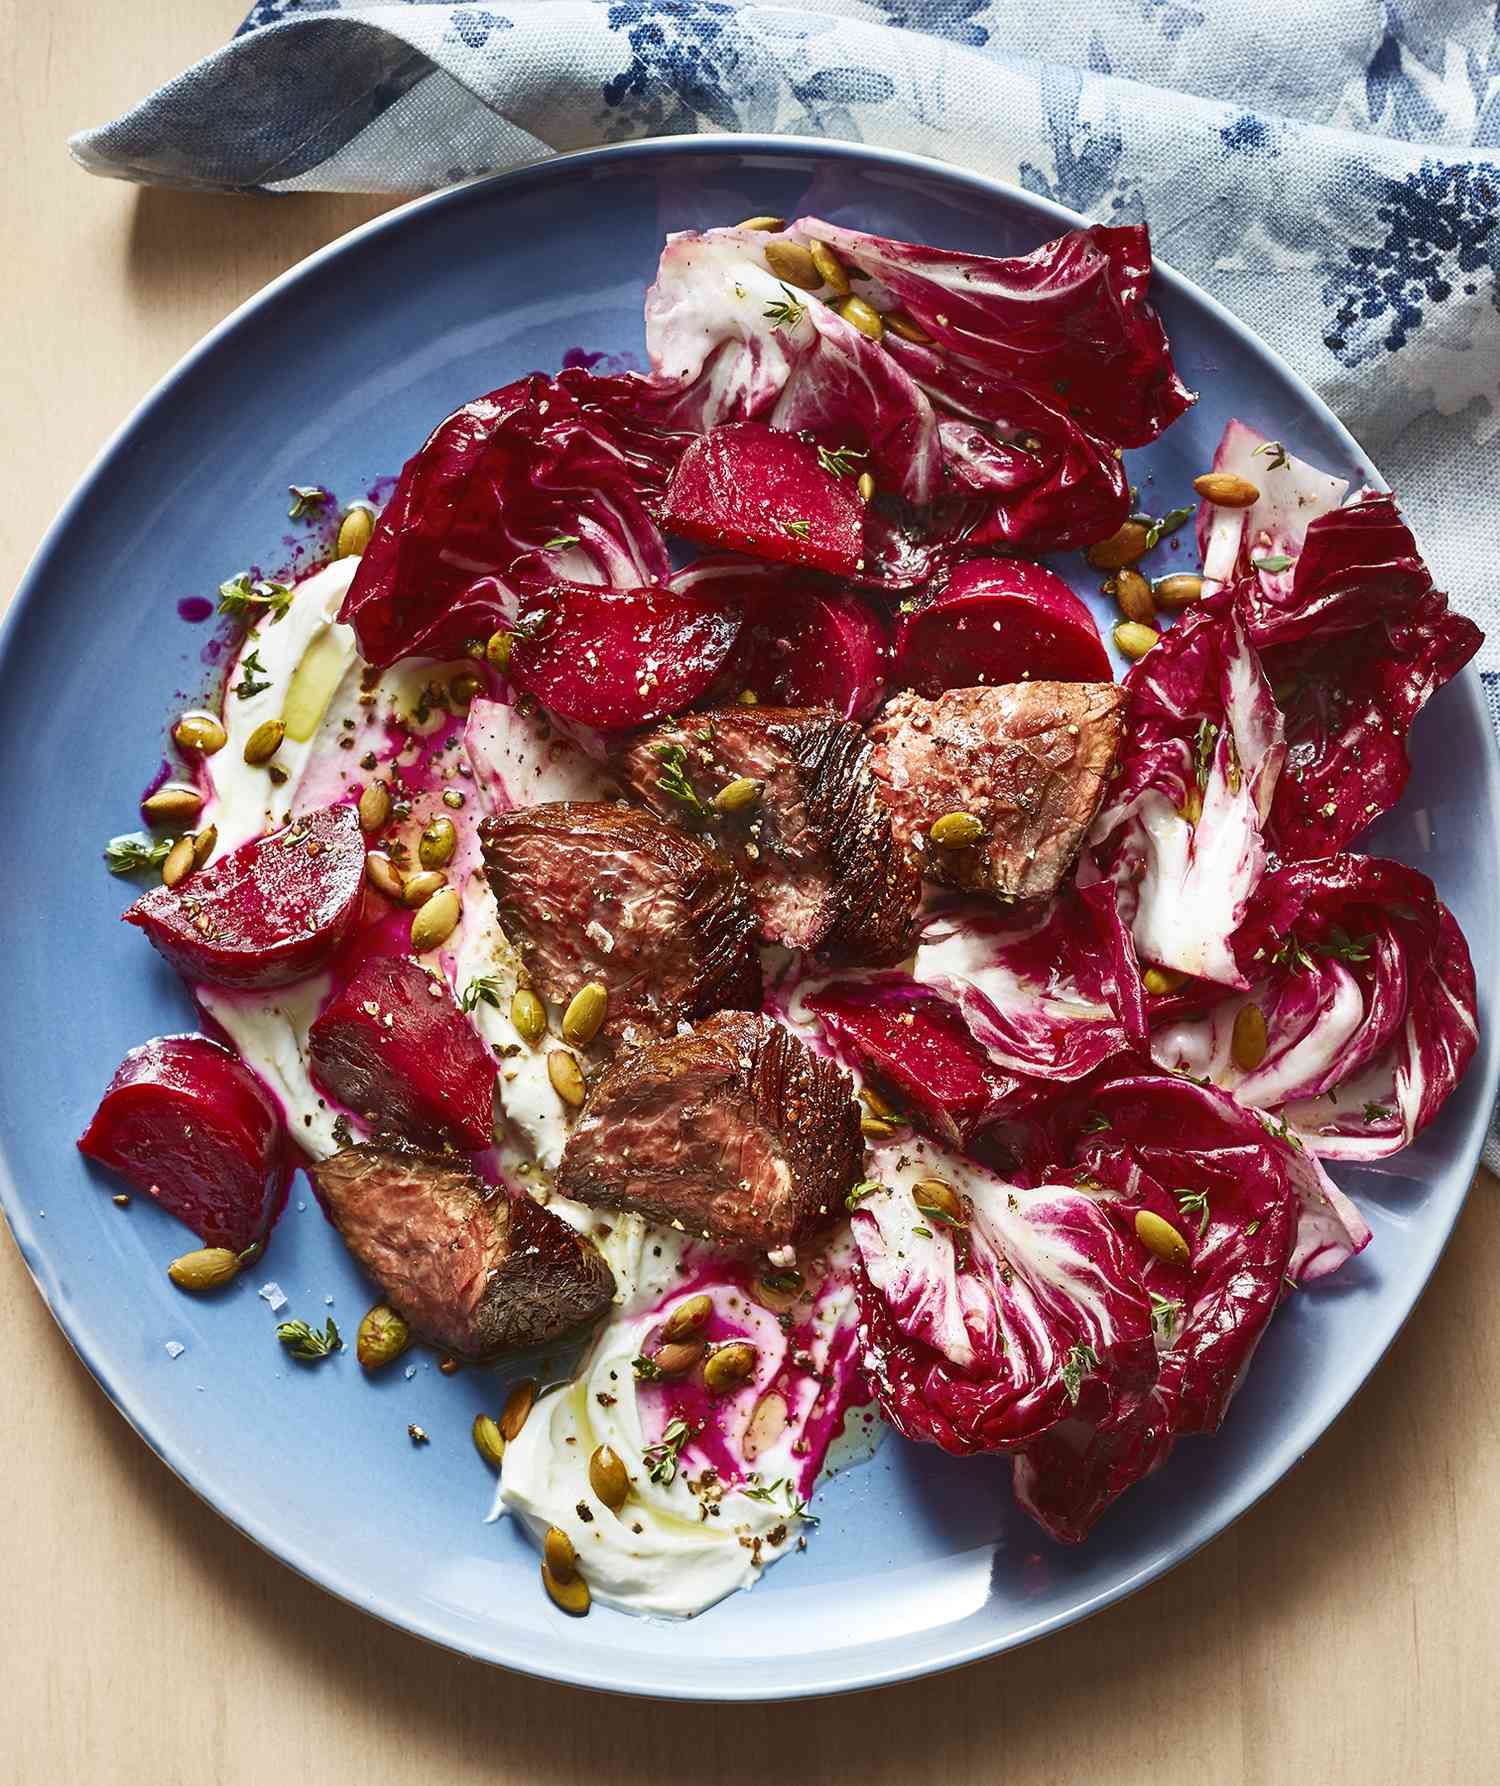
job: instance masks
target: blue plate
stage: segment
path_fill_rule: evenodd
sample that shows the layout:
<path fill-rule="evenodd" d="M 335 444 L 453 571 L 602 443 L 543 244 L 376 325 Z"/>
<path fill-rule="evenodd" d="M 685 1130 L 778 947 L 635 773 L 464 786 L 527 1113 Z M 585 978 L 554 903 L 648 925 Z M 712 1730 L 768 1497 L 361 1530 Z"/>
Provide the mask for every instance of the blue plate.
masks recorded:
<path fill-rule="evenodd" d="M 0 1030 L 12 1038 L 0 1067 L 1 1196 L 28 1266 L 66 1334 L 122 1413 L 176 1473 L 242 1531 L 331 1592 L 437 1643 L 526 1672 L 625 1692 L 714 1699 L 782 1698 L 873 1686 L 995 1653 L 1081 1618 L 1156 1576 L 1215 1535 L 1279 1479 L 1346 1405 L 1417 1300 L 1461 1207 L 1497 1084 L 1489 992 L 1496 980 L 1497 772 L 1476 676 L 1465 671 L 1416 729 L 1411 790 L 1368 845 L 1426 869 L 1460 918 L 1474 953 L 1485 1025 L 1478 1058 L 1440 1118 L 1388 1173 L 1340 1172 L 1374 1227 L 1374 1245 L 1333 1284 L 1298 1295 L 1277 1319 L 1220 1437 L 1186 1441 L 1164 1474 L 1130 1494 L 1081 1550 L 1057 1548 L 1013 1509 L 1003 1461 L 958 1461 L 896 1441 L 822 1491 L 810 1549 L 690 1624 L 637 1621 L 603 1608 L 573 1623 L 540 1593 L 535 1556 L 510 1524 L 484 1525 L 492 1480 L 469 1443 L 471 1418 L 498 1398 L 486 1373 L 443 1377 L 428 1361 L 364 1382 L 350 1352 L 308 1371 L 285 1360 L 257 1284 L 274 1277 L 300 1317 L 334 1315 L 350 1336 L 371 1295 L 299 1178 L 263 1269 L 209 1302 L 182 1297 L 163 1274 L 185 1231 L 140 1199 L 121 1212 L 73 1147 L 117 1061 L 133 1043 L 192 1023 L 181 988 L 118 914 L 131 893 L 99 864 L 102 841 L 129 827 L 179 697 L 202 689 L 205 634 L 176 611 L 245 563 L 282 563 L 288 484 L 324 482 L 347 501 L 396 469 L 437 418 L 461 401 L 579 348 L 641 354 L 642 300 L 665 231 L 766 213 L 815 213 L 888 234 L 990 253 L 1023 252 L 1078 221 L 1053 204 L 914 157 L 833 144 L 741 138 L 678 138 L 585 153 L 418 201 L 357 231 L 277 281 L 211 335 L 155 392 L 102 455 L 42 547 L 4 629 L 0 684 L 8 740 L 0 772 L 14 941 L 0 985 Z M 1202 399 L 1154 448 L 1129 456 L 1133 478 L 1177 502 L 1235 413 L 1341 474 L 1373 476 L 1352 438 L 1288 369 L 1206 296 L 1163 268 L 1157 290 L 1181 373 Z M 40 946 L 17 946 L 17 912 Z M 419 1448 L 405 1434 L 413 1420 L 432 1436 Z"/>

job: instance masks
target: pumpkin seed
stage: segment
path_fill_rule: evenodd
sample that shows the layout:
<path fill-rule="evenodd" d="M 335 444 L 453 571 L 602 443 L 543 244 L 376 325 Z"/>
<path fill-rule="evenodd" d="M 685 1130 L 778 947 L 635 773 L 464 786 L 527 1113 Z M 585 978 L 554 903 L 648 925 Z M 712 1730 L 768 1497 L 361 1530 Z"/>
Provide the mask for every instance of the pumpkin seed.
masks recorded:
<path fill-rule="evenodd" d="M 379 833 L 390 821 L 393 802 L 389 787 L 383 780 L 371 781 L 363 790 L 358 803 L 358 815 L 361 828 L 367 834 Z"/>
<path fill-rule="evenodd" d="M 696 1367 L 702 1360 L 706 1351 L 706 1343 L 701 1339 L 691 1338 L 660 1345 L 650 1359 L 658 1375 L 673 1378 L 685 1375 Z"/>
<path fill-rule="evenodd" d="M 878 1141 L 889 1138 L 897 1132 L 897 1125 L 890 1120 L 868 1114 L 862 1114 L 860 1118 L 861 1133 L 865 1138 Z"/>
<path fill-rule="evenodd" d="M 786 229 L 786 218 L 769 215 L 757 215 L 744 220 L 736 227 L 743 229 L 761 231 L 771 233 L 778 233 Z"/>
<path fill-rule="evenodd" d="M 1150 583 L 1137 569 L 1127 567 L 1119 571 L 1114 579 L 1116 603 L 1127 620 L 1139 623 L 1148 623 L 1155 619 L 1155 607 Z"/>
<path fill-rule="evenodd" d="M 850 296 L 842 300 L 837 307 L 838 314 L 848 323 L 870 339 L 877 341 L 881 339 L 885 330 L 885 324 L 880 313 L 858 296 Z"/>
<path fill-rule="evenodd" d="M 282 719 L 267 719 L 254 729 L 244 745 L 243 760 L 254 767 L 266 764 L 275 756 L 285 738 L 286 728 Z"/>
<path fill-rule="evenodd" d="M 152 823 L 179 823 L 195 819 L 202 808 L 204 797 L 200 791 L 186 784 L 165 783 L 142 802 L 141 812 Z"/>
<path fill-rule="evenodd" d="M 376 1371 L 391 1363 L 407 1349 L 411 1341 L 411 1332 L 407 1322 L 394 1308 L 382 1303 L 371 1307 L 362 1318 L 357 1332 L 356 1355 L 359 1364 L 368 1371 Z"/>
<path fill-rule="evenodd" d="M 890 1104 L 876 1088 L 867 1084 L 859 1092 L 860 1100 L 872 1115 L 887 1122 L 896 1122 L 900 1120 L 900 1112 Z"/>
<path fill-rule="evenodd" d="M 943 1180 L 934 1178 L 918 1181 L 912 1188 L 913 1203 L 921 1213 L 938 1216 L 949 1223 L 962 1224 L 966 1220 L 962 1201 L 952 1185 Z"/>
<path fill-rule="evenodd" d="M 847 297 L 851 291 L 851 285 L 846 268 L 833 249 L 824 241 L 814 240 L 810 250 L 812 261 L 821 279 L 821 283 L 829 287 L 839 297 Z"/>
<path fill-rule="evenodd" d="M 513 1026 L 529 1045 L 535 1046 L 546 1032 L 547 1024 L 546 1009 L 539 997 L 532 991 L 523 988 L 517 990 L 512 997 L 510 1008 L 510 1016 Z"/>
<path fill-rule="evenodd" d="M 562 1528 L 554 1525 L 548 1528 L 543 1541 L 544 1562 L 554 1578 L 563 1583 L 570 1582 L 574 1578 L 577 1568 L 577 1555 L 572 1540 Z"/>
<path fill-rule="evenodd" d="M 741 1386 L 753 1375 L 757 1357 L 756 1348 L 746 1341 L 734 1341 L 718 1347 L 709 1355 L 704 1366 L 704 1384 L 711 1394 L 727 1394 Z"/>
<path fill-rule="evenodd" d="M 962 811 L 955 811 L 943 815 L 931 825 L 929 835 L 932 842 L 945 849 L 967 847 L 981 840 L 986 834 L 986 826 L 976 815 Z"/>
<path fill-rule="evenodd" d="M 410 933 L 412 950 L 418 955 L 430 952 L 449 939 L 457 925 L 461 914 L 461 903 L 458 893 L 453 888 L 445 888 L 431 896 L 417 911 L 412 920 Z"/>
<path fill-rule="evenodd" d="M 1268 1031 L 1264 1012 L 1257 1004 L 1250 1002 L 1242 1006 L 1237 1014 L 1232 1028 L 1231 1053 L 1235 1065 L 1244 1072 L 1251 1072 L 1262 1064 L 1268 1049 Z"/>
<path fill-rule="evenodd" d="M 572 998 L 562 1018 L 561 1031 L 564 1040 L 575 1048 L 583 1048 L 593 1041 L 603 1023 L 608 1007 L 608 990 L 602 982 L 592 981 L 585 984 Z"/>
<path fill-rule="evenodd" d="M 469 671 L 453 677 L 448 686 L 449 700 L 456 711 L 465 711 L 475 698 L 484 691 L 485 685 L 482 680 Z"/>
<path fill-rule="evenodd" d="M 564 1049 L 554 1049 L 547 1055 L 547 1067 L 549 1080 L 555 1092 L 563 1102 L 574 1108 L 581 1107 L 585 1100 L 586 1089 L 582 1074 L 575 1056 Z"/>
<path fill-rule="evenodd" d="M 1179 809 L 1180 816 L 1190 824 L 1196 824 L 1202 815 L 1202 794 L 1196 786 L 1190 786 Z"/>
<path fill-rule="evenodd" d="M 706 1323 L 712 1311 L 712 1298 L 704 1292 L 687 1298 L 673 1309 L 662 1326 L 662 1336 L 666 1341 L 675 1342 L 691 1338 L 697 1335 Z"/>
<path fill-rule="evenodd" d="M 341 521 L 337 541 L 336 556 L 341 559 L 351 556 L 362 556 L 367 548 L 373 531 L 374 519 L 372 512 L 367 507 L 357 506 L 348 510 Z"/>
<path fill-rule="evenodd" d="M 1172 610 L 1184 608 L 1201 599 L 1203 580 L 1201 576 L 1189 573 L 1175 573 L 1157 581 L 1153 588 L 1154 600 L 1158 606 Z"/>
<path fill-rule="evenodd" d="M 894 310 L 884 314 L 885 327 L 900 338 L 919 345 L 931 345 L 933 340 L 911 317 L 901 310 Z"/>
<path fill-rule="evenodd" d="M 1123 621 L 1113 628 L 1113 637 L 1116 645 L 1122 654 L 1134 661 L 1138 661 L 1146 655 L 1159 640 L 1160 634 L 1155 628 L 1135 621 Z"/>
<path fill-rule="evenodd" d="M 163 883 L 169 888 L 176 887 L 192 873 L 194 865 L 193 852 L 193 840 L 190 834 L 185 834 L 175 842 L 163 862 L 161 871 Z"/>
<path fill-rule="evenodd" d="M 366 854 L 365 865 L 366 879 L 378 891 L 394 901 L 402 901 L 405 882 L 401 872 L 386 854 L 371 851 Z"/>
<path fill-rule="evenodd" d="M 447 876 L 441 872 L 434 870 L 420 872 L 405 878 L 401 895 L 403 903 L 410 909 L 418 909 L 447 884 Z"/>
<path fill-rule="evenodd" d="M 779 280 L 807 291 L 816 291 L 825 283 L 808 249 L 788 239 L 776 239 L 767 243 L 765 250 L 766 263 L 770 270 Z"/>
<path fill-rule="evenodd" d="M 785 1431 L 788 1415 L 788 1406 L 784 1397 L 777 1391 L 770 1391 L 760 1399 L 747 1423 L 742 1440 L 743 1456 L 751 1461 L 777 1444 Z"/>
<path fill-rule="evenodd" d="M 522 1379 L 512 1387 L 497 1421 L 501 1435 L 507 1444 L 515 1440 L 524 1427 L 536 1399 L 537 1385 L 534 1379 Z"/>
<path fill-rule="evenodd" d="M 575 1574 L 569 1581 L 559 1581 L 543 1561 L 540 1570 L 544 1588 L 555 1605 L 570 1615 L 580 1617 L 586 1615 L 590 1609 L 591 1597 L 588 1587 L 582 1576 Z"/>
<path fill-rule="evenodd" d="M 1135 1214 L 1134 1225 L 1137 1236 L 1152 1254 L 1165 1263 L 1176 1265 L 1187 1265 L 1191 1256 L 1188 1244 L 1176 1227 L 1150 1209 L 1141 1209 Z"/>
<path fill-rule="evenodd" d="M 602 1444 L 592 1453 L 588 1468 L 590 1485 L 598 1499 L 614 1512 L 624 1505 L 630 1490 L 630 1481 L 625 1466 L 616 1451 L 607 1444 Z"/>
<path fill-rule="evenodd" d="M 218 835 L 216 825 L 210 825 L 193 836 L 192 841 L 193 865 L 195 869 L 203 867 L 216 847 Z"/>
<path fill-rule="evenodd" d="M 752 706 L 758 704 L 758 696 L 753 689 L 747 688 L 740 691 L 736 697 L 736 703 L 743 705 Z"/>
<path fill-rule="evenodd" d="M 474 1419 L 471 1431 L 474 1444 L 480 1455 L 491 1468 L 498 1471 L 503 1467 L 505 1441 L 498 1424 L 491 1416 L 480 1412 Z"/>
<path fill-rule="evenodd" d="M 867 504 L 873 500 L 876 490 L 874 475 L 867 471 L 860 474 L 856 487 L 861 500 Z"/>
<path fill-rule="evenodd" d="M 741 811 L 755 804 L 760 798 L 762 785 L 758 780 L 748 777 L 739 777 L 729 782 L 714 795 L 713 803 L 719 812 L 730 813 Z"/>
<path fill-rule="evenodd" d="M 1258 487 L 1248 480 L 1235 474 L 1220 472 L 1210 472 L 1193 479 L 1193 487 L 1202 498 L 1215 506 L 1236 509 L 1248 508 L 1258 501 L 1261 493 Z"/>
<path fill-rule="evenodd" d="M 418 845 L 418 856 L 423 868 L 433 870 L 445 867 L 451 860 L 456 850 L 457 834 L 453 821 L 445 816 L 439 816 L 429 822 L 421 834 Z"/>
<path fill-rule="evenodd" d="M 1146 550 L 1147 530 L 1141 523 L 1127 520 L 1113 535 L 1090 546 L 1086 554 L 1088 563 L 1097 570 L 1116 571 L 1140 558 Z"/>
<path fill-rule="evenodd" d="M 514 636 L 510 631 L 496 631 L 488 640 L 484 649 L 484 656 L 488 663 L 503 674 L 509 670 Z"/>
<path fill-rule="evenodd" d="M 192 711 L 182 715 L 173 729 L 173 738 L 181 750 L 209 756 L 221 749 L 227 741 L 227 731 L 217 717 L 204 711 Z"/>
<path fill-rule="evenodd" d="M 168 1267 L 169 1278 L 178 1288 L 193 1292 L 202 1292 L 220 1287 L 236 1277 L 241 1265 L 240 1256 L 224 1246 L 196 1250 L 173 1260 Z"/>
<path fill-rule="evenodd" d="M 1179 989 L 1190 978 L 1186 973 L 1156 966 L 1150 966 L 1142 974 L 1142 983 L 1147 992 L 1159 996 L 1169 994 Z"/>

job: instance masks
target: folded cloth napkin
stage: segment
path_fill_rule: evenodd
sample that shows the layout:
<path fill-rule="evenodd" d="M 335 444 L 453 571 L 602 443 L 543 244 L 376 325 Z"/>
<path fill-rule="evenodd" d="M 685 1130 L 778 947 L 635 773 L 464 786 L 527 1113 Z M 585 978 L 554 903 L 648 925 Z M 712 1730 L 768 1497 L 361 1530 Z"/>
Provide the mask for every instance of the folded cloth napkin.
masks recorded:
<path fill-rule="evenodd" d="M 110 124 L 75 137 L 72 152 L 90 171 L 146 182 L 222 190 L 415 192 L 583 146 L 658 134 L 740 130 L 843 138 L 927 153 L 1020 185 L 1103 221 L 1147 221 L 1157 253 L 1244 318 L 1330 403 L 1393 482 L 1439 581 L 1490 635 L 1478 659 L 1494 719 L 1500 718 L 1500 314 L 1500 30 L 1493 5 L 1475 0 L 1255 0 L 1130 0 L 1049 0 L 826 0 L 807 8 L 729 0 L 492 0 L 492 4 L 349 4 L 344 0 L 260 0 L 233 41 Z M 1500 1129 L 1485 1155 L 1500 1170 Z"/>

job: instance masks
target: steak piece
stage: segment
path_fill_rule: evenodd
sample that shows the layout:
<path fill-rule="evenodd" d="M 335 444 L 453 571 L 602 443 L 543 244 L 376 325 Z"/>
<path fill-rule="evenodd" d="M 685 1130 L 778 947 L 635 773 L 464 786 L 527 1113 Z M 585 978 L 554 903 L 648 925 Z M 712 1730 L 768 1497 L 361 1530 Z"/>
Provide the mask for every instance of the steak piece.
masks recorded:
<path fill-rule="evenodd" d="M 627 1209 L 723 1241 L 768 1250 L 798 1241 L 837 1209 L 861 1174 L 863 1145 L 852 1080 L 835 1062 L 815 1054 L 788 1030 L 761 1014 L 723 1012 L 698 1025 L 693 1033 L 640 1048 L 612 1066 L 598 1079 L 564 1151 L 556 1179 L 560 1194 L 588 1203 Z"/>
<path fill-rule="evenodd" d="M 875 965 L 898 961 L 908 950 L 920 883 L 915 864 L 897 840 L 868 765 L 869 747 L 860 728 L 825 709 L 734 706 L 694 714 L 639 735 L 625 750 L 620 772 L 643 800 L 679 825 L 712 833 L 748 882 L 762 941 L 816 952 L 828 959 Z M 759 794 L 746 806 L 723 813 L 712 802 L 729 783 L 754 780 Z"/>
<path fill-rule="evenodd" d="M 606 1053 L 622 1042 L 638 1043 L 675 1034 L 681 1022 L 727 1006 L 759 1004 L 759 964 L 754 945 L 754 917 L 747 890 L 730 862 L 698 839 L 624 804 L 561 802 L 511 811 L 484 820 L 480 829 L 487 878 L 496 900 L 502 929 L 520 953 L 534 989 L 548 1003 L 564 1008 L 583 984 L 596 979 L 608 989 L 609 1003 L 599 1038 Z"/>
<path fill-rule="evenodd" d="M 556 1338 L 600 1317 L 610 1306 L 615 1288 L 612 1272 L 592 1242 L 525 1194 L 513 1199 L 485 1184 L 460 1161 L 400 1144 L 361 1143 L 307 1167 L 321 1200 L 353 1256 L 419 1336 L 455 1356 L 477 1362 Z"/>
<path fill-rule="evenodd" d="M 925 875 L 933 881 L 1004 899 L 1039 899 L 1053 893 L 1072 864 L 1099 806 L 1119 743 L 1125 691 L 1117 684 L 1042 681 L 950 690 L 931 700 L 907 691 L 892 699 L 871 729 L 872 765 L 901 839 L 921 858 Z M 940 847 L 928 835 L 935 821 L 950 813 L 969 813 L 984 823 L 985 835 L 966 847 Z"/>

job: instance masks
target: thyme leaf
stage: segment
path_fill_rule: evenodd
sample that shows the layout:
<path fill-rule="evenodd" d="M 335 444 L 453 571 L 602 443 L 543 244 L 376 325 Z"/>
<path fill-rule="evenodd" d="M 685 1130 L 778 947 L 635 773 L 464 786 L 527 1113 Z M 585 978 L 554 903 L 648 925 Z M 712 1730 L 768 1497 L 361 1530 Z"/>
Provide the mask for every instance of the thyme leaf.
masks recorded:
<path fill-rule="evenodd" d="M 1267 470 L 1273 470 L 1286 467 L 1289 463 L 1289 457 L 1282 443 L 1278 440 L 1269 440 L 1264 442 L 1254 450 L 1252 457 L 1266 455 L 1268 459 Z"/>
<path fill-rule="evenodd" d="M 654 753 L 663 768 L 656 785 L 672 798 L 683 804 L 700 817 L 711 820 L 714 815 L 712 807 L 700 798 L 687 776 L 687 755 L 684 747 L 680 744 L 660 743 L 654 747 Z"/>
<path fill-rule="evenodd" d="M 477 976 L 468 982 L 460 998 L 460 1009 L 467 1013 L 473 1012 L 480 1003 L 499 1008 L 499 984 L 493 977 Z"/>
<path fill-rule="evenodd" d="M 1090 1372 L 1098 1367 L 1099 1361 L 1094 1349 L 1086 1344 L 1077 1344 L 1067 1354 L 1061 1372 L 1062 1381 L 1070 1403 L 1076 1405 L 1080 1395 L 1083 1381 Z"/>
<path fill-rule="evenodd" d="M 316 1362 L 326 1358 L 342 1348 L 343 1342 L 333 1318 L 329 1316 L 321 1334 L 300 1319 L 281 1323 L 276 1327 L 276 1335 L 281 1344 L 289 1350 L 292 1357 L 303 1362 Z"/>
<path fill-rule="evenodd" d="M 292 501 L 287 518 L 295 520 L 316 512 L 329 501 L 329 492 L 320 487 L 289 485 L 289 491 Z"/>
<path fill-rule="evenodd" d="M 264 665 L 259 661 L 258 650 L 252 650 L 241 659 L 242 676 L 240 681 L 234 685 L 233 692 L 242 700 L 250 698 L 271 686 L 271 679 L 267 676 Z"/>
<path fill-rule="evenodd" d="M 820 466 L 826 472 L 835 477 L 842 477 L 855 474 L 855 467 L 853 461 L 868 458 L 868 452 L 844 447 L 832 450 L 819 446 L 817 449 Z"/>
<path fill-rule="evenodd" d="M 153 839 L 141 831 L 119 835 L 110 839 L 103 850 L 103 858 L 112 874 L 126 874 L 161 865 L 173 846 L 169 839 Z"/>
<path fill-rule="evenodd" d="M 1286 554 L 1271 554 L 1260 558 L 1252 558 L 1250 562 L 1253 568 L 1272 574 L 1280 573 L 1291 567 L 1295 560 Z"/>
<path fill-rule="evenodd" d="M 774 301 L 766 306 L 763 315 L 772 322 L 773 331 L 784 327 L 789 329 L 794 327 L 800 322 L 806 311 L 806 303 L 799 301 L 787 285 L 781 284 L 784 300 Z"/>
<path fill-rule="evenodd" d="M 645 1448 L 642 1455 L 650 1481 L 666 1485 L 674 1481 L 677 1476 L 682 1449 L 691 1435 L 690 1429 L 685 1421 L 679 1418 L 674 1420 L 664 1429 L 661 1440 Z"/>

